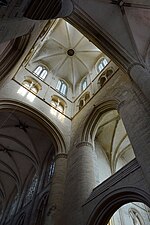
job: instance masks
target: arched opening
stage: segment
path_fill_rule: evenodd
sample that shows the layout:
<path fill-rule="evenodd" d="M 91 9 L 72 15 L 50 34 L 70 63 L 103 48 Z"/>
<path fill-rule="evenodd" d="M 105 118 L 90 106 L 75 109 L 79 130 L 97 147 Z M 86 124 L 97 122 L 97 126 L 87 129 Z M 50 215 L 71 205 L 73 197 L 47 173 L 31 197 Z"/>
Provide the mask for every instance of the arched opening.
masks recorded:
<path fill-rule="evenodd" d="M 87 225 L 118 225 L 123 224 L 128 225 L 139 225 L 150 224 L 149 211 L 150 202 L 149 201 L 149 194 L 148 194 L 144 191 L 135 187 L 125 187 L 116 190 L 110 193 L 98 203 L 92 212 L 88 219 Z"/>
<path fill-rule="evenodd" d="M 45 213 L 45 209 L 47 204 L 48 198 L 48 194 L 44 195 L 44 196 L 41 200 L 37 209 L 37 216 L 36 220 L 35 225 L 42 225 L 43 223 Z"/>
<path fill-rule="evenodd" d="M 118 110 L 112 110 L 102 114 L 102 115 L 99 121 L 96 125 L 94 139 L 95 152 L 95 156 L 96 170 L 95 168 L 97 184 L 101 184 L 100 183 L 120 169 L 128 163 L 133 159 L 135 158 L 135 156 L 129 139 L 121 118 L 120 117 L 117 111 Z"/>
<path fill-rule="evenodd" d="M 81 94 L 87 87 L 87 77 L 86 77 L 82 80 L 81 85 Z"/>
<path fill-rule="evenodd" d="M 79 110 L 81 110 L 86 103 L 90 100 L 90 92 L 87 92 L 83 94 L 79 100 Z"/>
<path fill-rule="evenodd" d="M 108 62 L 109 62 L 107 58 L 104 57 L 100 59 L 97 66 L 98 73 L 99 73 L 107 66 Z"/>
<path fill-rule="evenodd" d="M 31 102 L 33 102 L 35 98 L 38 93 L 42 88 L 39 82 L 37 81 L 33 78 L 29 76 L 27 76 L 23 82 L 21 87 L 18 89 L 17 93 L 24 97 L 25 95 L 27 99 Z"/>
<path fill-rule="evenodd" d="M 61 80 L 58 80 L 57 84 L 56 89 L 59 93 L 65 96 L 67 96 L 68 87 L 65 81 Z"/>
<path fill-rule="evenodd" d="M 129 225 L 150 225 L 150 208 L 146 205 L 144 203 L 138 202 L 132 202 L 125 204 L 122 206 L 114 213 L 109 222 L 108 225 L 118 225 L 122 224 Z"/>
<path fill-rule="evenodd" d="M 24 107 L 18 106 L 20 105 L 12 107 L 13 103 L 6 105 L 0 105 L 0 120 L 1 124 L 0 135 L 0 190 L 5 193 L 5 198 L 3 198 L 1 202 L 2 212 L 1 219 L 0 223 L 6 224 L 8 221 L 12 223 L 12 222 L 19 214 L 23 208 L 28 217 L 33 221 L 35 220 L 34 215 L 28 213 L 29 209 L 32 213 L 32 207 L 39 197 L 38 196 L 45 192 L 45 190 L 49 189 L 51 184 L 50 179 L 52 179 L 54 173 L 54 169 L 55 165 L 53 160 L 58 151 L 60 147 L 59 151 L 63 150 L 59 144 L 60 139 L 55 137 L 60 133 L 55 134 L 52 130 L 51 124 L 46 122 L 43 116 L 40 120 L 40 113 L 37 117 L 36 112 L 32 110 L 25 110 L 25 105 Z M 47 130 L 49 125 L 49 131 Z"/>
<path fill-rule="evenodd" d="M 59 111 L 59 112 L 64 113 L 65 109 L 67 106 L 65 101 L 61 98 L 59 96 L 53 95 L 51 98 L 51 102 L 50 103 L 53 107 Z"/>
<path fill-rule="evenodd" d="M 48 72 L 46 68 L 44 66 L 40 65 L 37 67 L 36 67 L 34 71 L 33 70 L 34 75 L 38 77 L 39 79 L 44 80 L 45 80 L 48 74 Z"/>
<path fill-rule="evenodd" d="M 105 83 L 107 80 L 108 79 L 104 76 L 101 76 L 98 81 L 98 82 L 100 85 L 101 88 Z"/>

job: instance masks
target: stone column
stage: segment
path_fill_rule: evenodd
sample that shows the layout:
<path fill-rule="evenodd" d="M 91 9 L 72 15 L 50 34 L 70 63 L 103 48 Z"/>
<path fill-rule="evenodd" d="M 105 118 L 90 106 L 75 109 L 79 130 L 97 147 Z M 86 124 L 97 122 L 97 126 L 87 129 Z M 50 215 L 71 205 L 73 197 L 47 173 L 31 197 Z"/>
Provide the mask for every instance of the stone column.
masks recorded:
<path fill-rule="evenodd" d="M 145 68 L 141 65 L 139 64 L 136 64 L 132 65 L 129 69 L 129 74 L 130 76 L 133 80 L 138 86 L 145 95 L 147 98 L 148 99 L 150 100 L 150 72 Z"/>
<path fill-rule="evenodd" d="M 54 174 L 51 185 L 50 189 L 50 193 L 48 201 L 48 204 L 46 212 L 45 221 L 44 225 L 57 225 L 59 224 L 58 220 L 59 221 L 62 211 L 63 206 L 64 194 L 65 184 L 66 176 L 67 158 L 67 154 L 61 153 L 63 154 L 58 154 L 55 159 L 55 169 Z"/>
<path fill-rule="evenodd" d="M 120 104 L 119 108 L 119 112 L 122 119 L 128 135 L 134 151 L 137 160 L 142 170 L 147 183 L 150 189 L 150 107 L 149 103 L 145 97 L 142 92 L 138 91 L 136 93 L 132 93 L 132 96 L 127 96 L 126 100 L 125 100 Z"/>
<path fill-rule="evenodd" d="M 68 164 L 67 177 L 65 195 L 64 212 L 64 216 L 62 224 L 65 225 L 83 225 L 83 223 L 82 206 L 90 195 L 92 191 L 95 186 L 94 161 L 93 163 L 93 147 L 91 143 L 87 142 L 81 142 L 74 147 L 74 149 L 70 150 L 68 157 Z"/>

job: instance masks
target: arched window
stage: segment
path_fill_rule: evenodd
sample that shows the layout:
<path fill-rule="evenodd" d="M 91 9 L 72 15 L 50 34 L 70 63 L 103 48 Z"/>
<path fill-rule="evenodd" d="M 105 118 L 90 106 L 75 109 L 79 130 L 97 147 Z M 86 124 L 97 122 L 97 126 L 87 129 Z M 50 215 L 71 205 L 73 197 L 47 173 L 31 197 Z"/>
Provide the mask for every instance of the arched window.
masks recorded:
<path fill-rule="evenodd" d="M 90 97 L 90 94 L 91 93 L 87 92 L 86 93 L 82 95 L 82 96 L 79 100 L 79 110 L 81 110 L 84 105 L 89 101 Z"/>
<path fill-rule="evenodd" d="M 32 181 L 28 187 L 26 195 L 24 199 L 24 201 L 23 206 L 24 206 L 29 203 L 32 199 L 36 189 L 38 182 L 38 178 L 37 174 L 35 174 L 32 180 Z"/>
<path fill-rule="evenodd" d="M 107 77 L 104 75 L 103 75 L 99 78 L 98 83 L 100 86 L 101 87 L 104 85 L 107 80 Z"/>
<path fill-rule="evenodd" d="M 26 80 L 22 83 L 24 87 L 25 87 L 35 94 L 39 93 L 38 92 L 38 86 L 36 82 L 32 80 Z"/>
<path fill-rule="evenodd" d="M 46 77 L 48 73 L 48 72 L 45 67 L 44 67 L 40 65 L 40 66 L 37 67 L 33 72 L 34 74 L 42 80 L 44 80 Z"/>
<path fill-rule="evenodd" d="M 48 169 L 48 174 L 47 181 L 49 182 L 53 176 L 54 174 L 55 167 L 55 163 L 56 162 L 52 161 L 49 166 Z"/>
<path fill-rule="evenodd" d="M 98 85 L 99 83 L 101 88 L 106 82 L 113 74 L 114 73 L 114 69 L 110 67 L 111 68 L 106 69 L 100 76 L 98 80 Z"/>
<path fill-rule="evenodd" d="M 33 72 L 35 75 L 39 76 L 43 69 L 42 66 L 38 66 Z"/>
<path fill-rule="evenodd" d="M 81 91 L 84 91 L 87 87 L 87 78 L 86 78 L 82 81 L 81 86 Z"/>
<path fill-rule="evenodd" d="M 35 225 L 40 225 L 44 224 L 44 217 L 47 204 L 48 200 L 48 194 L 46 194 L 41 201 L 37 209 L 37 216 L 36 220 Z"/>
<path fill-rule="evenodd" d="M 102 60 L 101 58 L 98 64 L 98 69 L 97 67 L 98 71 L 99 72 L 100 72 L 105 68 L 108 63 L 108 60 L 106 58 L 102 58 Z"/>
<path fill-rule="evenodd" d="M 112 76 L 114 72 L 113 68 L 109 68 L 108 70 L 107 68 L 106 74 L 107 79 L 108 78 Z"/>
<path fill-rule="evenodd" d="M 9 217 L 13 216 L 17 207 L 17 206 L 19 199 L 19 193 L 17 193 L 14 198 L 11 205 L 9 212 Z"/>
<path fill-rule="evenodd" d="M 50 104 L 59 111 L 61 112 L 65 112 L 64 111 L 66 104 L 64 100 L 59 97 L 55 95 L 51 97 L 53 98 L 52 99 Z"/>
<path fill-rule="evenodd" d="M 26 79 L 24 80 L 22 84 L 25 87 L 20 87 L 17 93 L 21 94 L 22 96 L 26 96 L 28 100 L 30 100 L 32 103 L 35 98 L 35 94 L 37 94 L 41 88 L 41 86 L 36 80 L 31 77 L 26 77 Z M 27 90 L 27 89 L 30 91 L 29 93 Z"/>
<path fill-rule="evenodd" d="M 58 90 L 60 94 L 64 95 L 65 97 L 67 94 L 67 88 L 68 90 L 67 85 L 63 80 L 59 80 L 57 83 L 56 90 Z"/>
<path fill-rule="evenodd" d="M 134 225 L 143 225 L 144 223 L 144 222 L 141 215 L 140 214 L 136 209 L 131 208 L 130 210 L 129 208 L 129 214 L 132 220 L 133 224 Z"/>

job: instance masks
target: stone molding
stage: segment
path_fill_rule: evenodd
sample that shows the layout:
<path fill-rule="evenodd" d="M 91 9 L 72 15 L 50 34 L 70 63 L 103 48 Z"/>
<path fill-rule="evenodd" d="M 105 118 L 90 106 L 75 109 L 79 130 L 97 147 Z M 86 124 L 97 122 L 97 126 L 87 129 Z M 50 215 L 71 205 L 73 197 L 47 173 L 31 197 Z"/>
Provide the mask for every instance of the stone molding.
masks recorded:
<path fill-rule="evenodd" d="M 82 134 L 82 138 L 83 142 L 85 139 L 87 142 L 92 139 L 93 141 L 93 130 L 95 129 L 93 129 L 98 123 L 99 119 L 100 119 L 102 114 L 110 110 L 116 109 L 117 110 L 118 110 L 118 106 L 120 102 L 116 99 L 117 100 L 109 100 L 98 105 L 99 106 L 94 107 L 93 111 L 91 113 L 88 118 L 86 124 L 85 122 L 85 126 Z"/>
<path fill-rule="evenodd" d="M 62 158 L 67 159 L 68 155 L 65 153 L 61 153 L 55 156 L 55 161 L 60 158 Z"/>
<path fill-rule="evenodd" d="M 62 136 L 57 128 L 50 120 L 45 117 L 46 116 L 32 107 L 28 105 L 28 107 L 26 104 L 16 100 L 15 101 L 11 99 L 5 100 L 6 99 L 1 99 L 0 102 L 0 110 L 7 110 L 5 111 L 12 110 L 10 111 L 16 110 L 24 113 L 28 115 L 41 124 L 45 129 L 45 130 L 50 137 L 53 141 L 55 152 L 56 155 L 66 154 L 66 148 L 64 140 Z"/>
<path fill-rule="evenodd" d="M 92 148 L 93 151 L 93 147 L 92 143 L 91 143 L 87 141 L 83 141 L 81 142 L 76 145 L 76 148 L 79 148 L 84 146 L 88 146 Z"/>
<path fill-rule="evenodd" d="M 136 159 L 134 159 L 101 184 L 95 188 L 90 196 L 87 200 L 83 205 L 84 219 L 84 224 L 91 225 L 96 225 L 100 224 L 102 225 L 107 224 L 108 220 L 111 216 L 119 207 L 120 206 L 125 204 L 128 202 L 132 202 L 137 201 L 142 202 L 148 205 L 149 207 L 150 203 L 150 194 L 148 186 L 146 181 L 142 175 L 142 171 L 141 168 Z M 110 215 L 110 216 L 108 219 L 108 215 Z M 109 213 L 111 212 L 112 214 Z"/>
<path fill-rule="evenodd" d="M 131 63 L 128 68 L 127 71 L 127 72 L 130 76 L 130 73 L 133 67 L 138 66 L 140 66 L 144 68 L 144 67 L 141 63 L 135 62 L 136 63 Z"/>

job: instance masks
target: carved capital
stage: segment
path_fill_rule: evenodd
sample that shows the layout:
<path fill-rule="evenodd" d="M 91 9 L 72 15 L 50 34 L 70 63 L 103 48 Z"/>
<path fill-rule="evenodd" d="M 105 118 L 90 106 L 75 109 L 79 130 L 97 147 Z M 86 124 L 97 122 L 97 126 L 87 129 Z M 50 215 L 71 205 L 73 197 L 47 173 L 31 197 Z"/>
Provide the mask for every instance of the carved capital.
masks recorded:
<path fill-rule="evenodd" d="M 127 71 L 130 76 L 130 73 L 133 67 L 137 66 L 141 66 L 143 69 L 144 67 L 141 63 L 135 62 L 136 63 L 131 63 L 128 68 Z"/>
<path fill-rule="evenodd" d="M 93 150 L 93 146 L 92 143 L 91 143 L 87 141 L 83 141 L 79 143 L 76 145 L 76 148 L 81 148 L 79 147 L 87 146 L 91 147 L 92 151 Z"/>
<path fill-rule="evenodd" d="M 68 155 L 65 153 L 61 153 L 57 155 L 56 154 L 55 161 L 60 158 L 68 159 L 67 158 Z"/>

